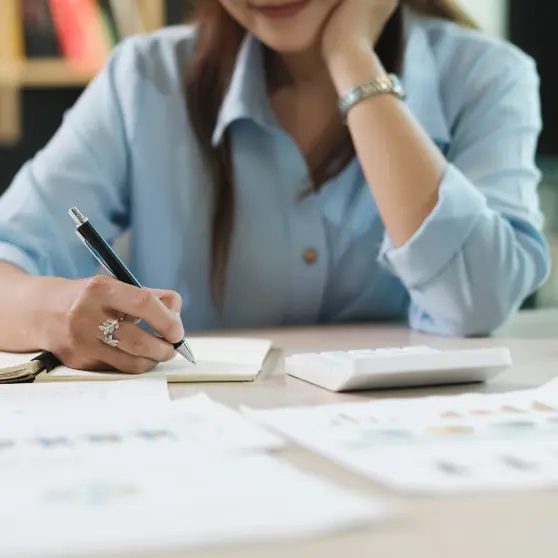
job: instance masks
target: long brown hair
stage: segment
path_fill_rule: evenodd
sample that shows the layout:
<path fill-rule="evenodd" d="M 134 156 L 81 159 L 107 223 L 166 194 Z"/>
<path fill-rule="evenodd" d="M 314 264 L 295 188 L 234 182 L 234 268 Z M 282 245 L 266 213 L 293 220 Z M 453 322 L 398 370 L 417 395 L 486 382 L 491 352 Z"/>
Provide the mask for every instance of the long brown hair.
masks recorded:
<path fill-rule="evenodd" d="M 235 187 L 233 177 L 233 166 L 229 133 L 225 133 L 220 144 L 214 148 L 212 141 L 213 130 L 234 69 L 236 58 L 246 31 L 227 13 L 218 0 L 200 0 L 190 21 L 197 25 L 197 39 L 195 56 L 186 73 L 185 82 L 187 106 L 192 127 L 213 186 L 213 203 L 211 253 L 211 287 L 214 300 L 220 307 L 227 272 L 229 249 L 234 227 L 235 201 Z M 311 183 L 311 190 L 318 191 L 329 180 L 338 174 L 354 156 L 354 148 L 348 133 L 331 144 L 331 135 L 326 132 L 323 136 L 329 145 L 315 145 L 316 156 L 309 155 Z M 385 27 L 375 50 L 387 72 L 399 74 L 402 68 L 404 47 L 403 9 L 401 4 Z M 473 20 L 452 0 L 401 0 L 417 13 L 449 20 L 467 27 L 475 27 Z"/>

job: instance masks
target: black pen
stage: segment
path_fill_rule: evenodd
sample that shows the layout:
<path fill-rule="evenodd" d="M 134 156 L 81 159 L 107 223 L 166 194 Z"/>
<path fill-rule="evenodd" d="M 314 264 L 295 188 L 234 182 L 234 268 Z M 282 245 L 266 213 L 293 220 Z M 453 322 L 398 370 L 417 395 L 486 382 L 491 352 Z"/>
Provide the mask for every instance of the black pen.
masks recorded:
<path fill-rule="evenodd" d="M 69 210 L 69 214 L 76 225 L 76 233 L 90 251 L 99 262 L 113 277 L 122 282 L 139 288 L 143 288 L 139 282 L 133 275 L 121 259 L 112 248 L 104 239 L 89 220 L 81 214 L 77 208 L 74 207 Z M 195 364 L 195 357 L 184 337 L 181 341 L 172 344 L 176 351 L 190 362 Z"/>

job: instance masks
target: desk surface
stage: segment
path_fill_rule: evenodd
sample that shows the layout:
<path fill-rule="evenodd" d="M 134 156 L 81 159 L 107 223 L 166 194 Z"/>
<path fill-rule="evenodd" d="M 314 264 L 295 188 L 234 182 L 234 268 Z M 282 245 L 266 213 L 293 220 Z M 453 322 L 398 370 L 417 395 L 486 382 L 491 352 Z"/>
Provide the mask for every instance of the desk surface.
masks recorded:
<path fill-rule="evenodd" d="M 240 546 L 223 549 L 185 553 L 179 556 L 242 558 L 260 557 L 273 558 L 319 558 L 347 556 L 454 558 L 495 558 L 556 557 L 558 550 L 558 493 L 538 492 L 432 498 L 408 498 L 399 496 L 377 484 L 349 472 L 312 453 L 290 445 L 282 458 L 306 471 L 364 494 L 395 499 L 406 517 L 393 523 L 304 542 Z M 509 371 L 488 385 L 472 388 L 481 391 L 503 391 L 528 388 L 541 385 L 558 375 L 558 311 L 542 311 L 522 314 L 490 339 L 452 339 L 423 336 L 396 326 L 357 326 L 314 328 L 294 328 L 253 332 L 229 332 L 228 335 L 250 335 L 273 339 L 274 346 L 267 372 L 253 384 L 175 385 L 171 387 L 172 398 L 176 398 L 203 391 L 217 400 L 234 407 L 243 404 L 261 408 L 361 400 L 380 396 L 373 393 L 346 395 L 334 394 L 285 376 L 282 372 L 283 354 L 301 351 L 411 345 L 415 344 L 454 348 L 488 346 L 508 346 L 515 364 Z M 397 393 L 412 396 L 429 394 L 433 391 L 417 390 Z M 442 393 L 458 392 L 464 388 L 452 388 Z M 380 395 L 394 397 L 394 391 Z"/>

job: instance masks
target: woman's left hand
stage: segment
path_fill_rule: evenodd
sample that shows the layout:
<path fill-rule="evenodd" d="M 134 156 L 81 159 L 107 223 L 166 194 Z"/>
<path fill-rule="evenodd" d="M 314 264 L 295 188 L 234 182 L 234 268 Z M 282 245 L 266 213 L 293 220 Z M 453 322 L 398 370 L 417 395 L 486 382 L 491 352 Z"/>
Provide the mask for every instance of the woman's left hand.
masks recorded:
<path fill-rule="evenodd" d="M 370 49 L 375 45 L 385 25 L 394 12 L 400 0 L 341 0 L 333 10 L 325 27 L 322 38 L 322 54 L 327 63 L 337 56 L 349 56 L 357 50 Z"/>

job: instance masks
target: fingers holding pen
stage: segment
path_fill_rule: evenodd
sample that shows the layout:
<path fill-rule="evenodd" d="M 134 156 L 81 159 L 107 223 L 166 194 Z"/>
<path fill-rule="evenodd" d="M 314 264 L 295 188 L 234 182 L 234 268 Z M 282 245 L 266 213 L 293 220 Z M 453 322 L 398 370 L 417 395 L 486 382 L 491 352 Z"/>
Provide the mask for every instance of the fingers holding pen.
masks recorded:
<path fill-rule="evenodd" d="M 123 320 L 118 324 L 118 328 L 114 334 L 115 346 L 121 351 L 133 357 L 137 357 L 147 359 L 156 362 L 165 362 L 171 360 L 175 357 L 176 353 L 172 344 L 165 340 L 152 334 L 131 322 Z M 98 331 L 98 340 L 105 342 L 103 331 Z"/>
<path fill-rule="evenodd" d="M 160 296 L 169 302 L 173 308 L 179 308 L 181 304 L 177 293 L 171 295 L 166 291 L 153 291 L 149 289 L 143 289 L 120 282 L 108 277 L 98 277 L 91 280 L 89 284 L 90 295 L 99 299 L 106 308 L 122 315 L 132 316 L 143 321 L 170 343 L 179 342 L 184 336 L 184 329 L 175 309 L 171 310 L 159 297 Z"/>

